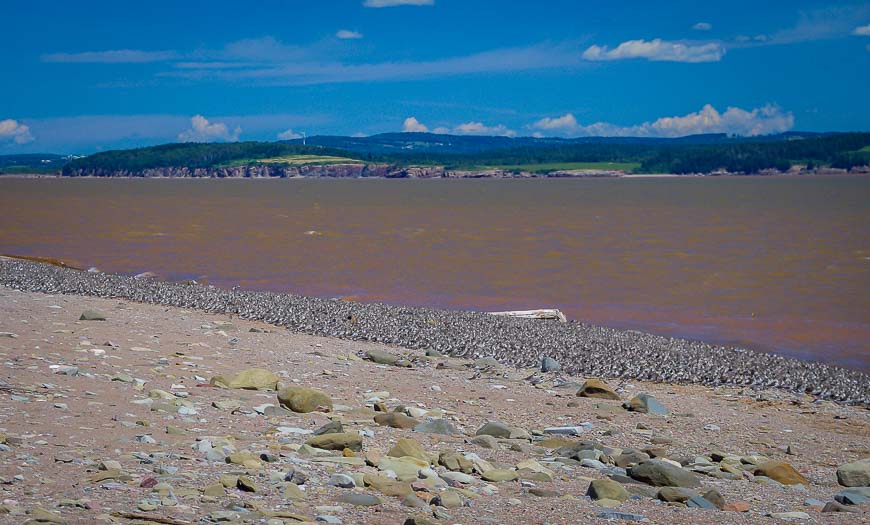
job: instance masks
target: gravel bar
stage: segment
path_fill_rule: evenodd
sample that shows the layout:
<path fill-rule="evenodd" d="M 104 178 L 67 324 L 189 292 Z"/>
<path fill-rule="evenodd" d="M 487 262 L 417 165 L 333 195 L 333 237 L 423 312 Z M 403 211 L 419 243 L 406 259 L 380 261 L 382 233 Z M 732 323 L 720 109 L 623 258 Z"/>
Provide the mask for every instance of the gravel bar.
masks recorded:
<path fill-rule="evenodd" d="M 286 294 L 223 289 L 205 285 L 175 283 L 110 274 L 86 272 L 18 259 L 0 258 L 0 284 L 15 289 L 53 294 L 69 294 L 113 298 L 234 315 L 285 327 L 291 331 L 350 340 L 370 341 L 414 349 L 433 349 L 452 356 L 468 358 L 493 357 L 503 364 L 524 367 L 538 366 L 545 355 L 556 359 L 567 374 L 673 383 L 693 383 L 707 385 L 743 385 L 757 389 L 778 388 L 850 404 L 870 405 L 870 376 L 862 372 L 816 362 L 802 361 L 762 352 L 661 336 L 630 330 L 621 330 L 576 322 L 566 323 L 495 316 L 486 313 L 396 306 L 379 303 L 363 303 Z"/>

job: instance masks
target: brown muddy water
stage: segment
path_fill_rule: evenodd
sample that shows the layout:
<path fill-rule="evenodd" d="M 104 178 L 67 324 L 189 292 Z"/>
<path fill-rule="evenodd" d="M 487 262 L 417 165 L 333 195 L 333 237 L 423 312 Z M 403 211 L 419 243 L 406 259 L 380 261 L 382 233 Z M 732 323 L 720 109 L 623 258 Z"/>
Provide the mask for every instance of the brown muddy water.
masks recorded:
<path fill-rule="evenodd" d="M 72 263 L 120 273 L 154 272 L 166 279 L 196 278 L 216 285 L 405 304 L 481 310 L 559 307 L 571 318 L 607 325 L 743 346 L 870 370 L 870 177 L 701 178 L 529 180 L 270 180 L 0 179 L 0 253 L 57 257 Z"/>

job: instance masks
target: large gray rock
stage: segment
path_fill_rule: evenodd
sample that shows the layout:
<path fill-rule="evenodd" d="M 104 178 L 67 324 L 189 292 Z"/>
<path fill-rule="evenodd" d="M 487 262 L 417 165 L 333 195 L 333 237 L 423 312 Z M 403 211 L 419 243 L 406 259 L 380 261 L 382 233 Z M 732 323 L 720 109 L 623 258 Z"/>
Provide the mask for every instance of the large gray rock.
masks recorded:
<path fill-rule="evenodd" d="M 848 487 L 866 487 L 870 486 L 870 458 L 866 458 L 861 460 L 845 464 L 840 466 L 837 471 L 837 477 L 840 485 Z"/>
<path fill-rule="evenodd" d="M 666 415 L 669 413 L 668 409 L 653 397 L 644 393 L 640 393 L 625 404 L 626 408 L 631 411 L 659 415 Z"/>
<path fill-rule="evenodd" d="M 700 487 L 701 484 L 696 476 L 689 471 L 660 460 L 648 460 L 640 463 L 632 467 L 628 472 L 629 476 L 634 479 L 653 486 L 664 486 L 693 488 Z"/>
<path fill-rule="evenodd" d="M 413 432 L 429 433 L 433 434 L 450 435 L 456 434 L 456 429 L 450 422 L 444 419 L 434 419 L 434 420 L 422 422 L 417 425 L 413 428 Z"/>
<path fill-rule="evenodd" d="M 559 372 L 562 368 L 560 364 L 554 359 L 550 357 L 543 357 L 541 364 L 541 371 L 546 373 L 549 372 Z"/>

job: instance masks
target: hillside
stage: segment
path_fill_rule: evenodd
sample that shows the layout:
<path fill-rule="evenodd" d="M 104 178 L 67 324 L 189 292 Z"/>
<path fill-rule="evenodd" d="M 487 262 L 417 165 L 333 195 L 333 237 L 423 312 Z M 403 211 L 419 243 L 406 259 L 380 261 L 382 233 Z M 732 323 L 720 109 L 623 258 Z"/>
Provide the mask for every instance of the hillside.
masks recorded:
<path fill-rule="evenodd" d="M 390 166 L 390 172 L 410 177 L 409 168 L 416 166 L 439 168 L 431 173 L 450 171 L 479 172 L 494 170 L 506 173 L 544 173 L 577 170 L 625 171 L 680 174 L 725 172 L 751 174 L 766 170 L 787 170 L 793 166 L 848 168 L 870 164 L 870 133 L 814 134 L 792 133 L 765 137 L 733 138 L 722 135 L 701 135 L 672 139 L 591 137 L 575 139 L 456 136 L 419 133 L 393 133 L 360 138 L 323 136 L 309 138 L 306 145 L 295 142 L 187 143 L 105 152 L 70 161 L 63 169 L 63 175 L 130 176 L 317 176 L 318 166 L 329 176 L 361 176 L 362 165 L 377 167 L 369 176 L 382 176 L 383 167 Z M 338 170 L 336 166 L 358 165 L 357 170 Z"/>
<path fill-rule="evenodd" d="M 38 153 L 34 154 L 24 154 L 0 155 L 0 175 L 5 174 L 30 174 L 59 173 L 64 165 L 72 158 L 69 156 L 63 156 L 55 154 Z"/>

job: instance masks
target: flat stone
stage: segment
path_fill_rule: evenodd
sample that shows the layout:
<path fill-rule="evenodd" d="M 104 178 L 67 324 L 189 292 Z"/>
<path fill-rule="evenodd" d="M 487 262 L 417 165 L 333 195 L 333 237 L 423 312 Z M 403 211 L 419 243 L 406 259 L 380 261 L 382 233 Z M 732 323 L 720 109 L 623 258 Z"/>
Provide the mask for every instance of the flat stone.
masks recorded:
<path fill-rule="evenodd" d="M 342 503 L 357 506 L 375 506 L 381 504 L 381 500 L 377 497 L 369 494 L 354 492 L 351 493 L 343 494 L 337 499 Z"/>
<path fill-rule="evenodd" d="M 779 519 L 787 521 L 796 520 L 810 520 L 810 515 L 804 512 L 798 511 L 793 511 L 791 512 L 781 512 L 771 513 L 770 516 Z"/>
<path fill-rule="evenodd" d="M 79 320 L 86 321 L 106 321 L 106 315 L 96 310 L 92 310 L 88 309 L 81 313 Z"/>
<path fill-rule="evenodd" d="M 833 501 L 825 504 L 821 511 L 821 512 L 825 513 L 830 512 L 839 512 L 856 513 L 860 514 L 863 512 L 861 510 L 853 506 L 845 505 L 835 501 Z"/>
<path fill-rule="evenodd" d="M 765 476 L 785 485 L 795 485 L 800 484 L 809 486 L 809 481 L 792 466 L 788 463 L 781 461 L 769 461 L 757 466 L 755 470 L 755 475 Z"/>
<path fill-rule="evenodd" d="M 513 481 L 519 477 L 515 471 L 495 468 L 484 472 L 481 476 L 484 480 L 492 482 L 498 482 Z"/>
<path fill-rule="evenodd" d="M 444 419 L 432 419 L 434 420 L 421 422 L 412 429 L 415 432 L 448 435 L 453 435 L 457 433 L 455 427 L 448 421 Z"/>
<path fill-rule="evenodd" d="M 649 520 L 643 516 L 638 514 L 609 510 L 597 513 L 597 517 L 608 520 L 617 520 L 633 522 L 648 522 Z"/>
<path fill-rule="evenodd" d="M 374 420 L 378 425 L 401 429 L 412 429 L 421 423 L 416 419 L 399 412 L 387 412 L 389 413 L 378 414 L 374 416 Z"/>
<path fill-rule="evenodd" d="M 344 433 L 336 433 L 326 434 L 309 438 L 306 444 L 312 447 L 327 450 L 343 450 L 346 448 L 357 452 L 362 450 L 362 438 L 357 432 L 346 432 Z"/>
<path fill-rule="evenodd" d="M 365 359 L 380 364 L 402 367 L 409 368 L 413 365 L 406 359 L 400 356 L 395 355 L 388 352 L 377 350 L 368 350 L 365 355 Z"/>
<path fill-rule="evenodd" d="M 234 389 L 245 389 L 256 390 L 269 389 L 273 390 L 277 389 L 278 379 L 277 375 L 268 370 L 257 368 L 250 368 L 241 371 L 231 378 L 220 376 L 213 377 L 210 381 L 211 385 Z"/>

